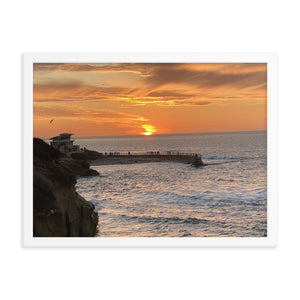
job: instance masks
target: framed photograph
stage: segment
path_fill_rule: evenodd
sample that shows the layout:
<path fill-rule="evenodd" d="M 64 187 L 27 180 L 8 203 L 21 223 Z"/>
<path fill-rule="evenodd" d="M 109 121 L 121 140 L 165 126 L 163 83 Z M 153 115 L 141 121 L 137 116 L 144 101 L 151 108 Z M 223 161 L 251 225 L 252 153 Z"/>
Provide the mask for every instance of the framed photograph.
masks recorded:
<path fill-rule="evenodd" d="M 271 53 L 93 53 L 80 54 L 70 53 L 56 54 L 24 54 L 23 64 L 23 246 L 28 247 L 270 247 L 277 245 L 277 56 Z"/>

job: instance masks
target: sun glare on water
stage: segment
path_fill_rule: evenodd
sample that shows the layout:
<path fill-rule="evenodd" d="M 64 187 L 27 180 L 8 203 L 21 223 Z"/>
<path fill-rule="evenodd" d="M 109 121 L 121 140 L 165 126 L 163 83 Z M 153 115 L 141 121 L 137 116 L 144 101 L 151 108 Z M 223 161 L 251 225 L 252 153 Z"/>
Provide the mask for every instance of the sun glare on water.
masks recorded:
<path fill-rule="evenodd" d="M 151 136 L 155 131 L 156 133 L 156 130 L 154 126 L 150 125 L 142 125 L 142 128 L 146 131 L 142 132 L 141 133 L 141 134 L 147 136 Z"/>

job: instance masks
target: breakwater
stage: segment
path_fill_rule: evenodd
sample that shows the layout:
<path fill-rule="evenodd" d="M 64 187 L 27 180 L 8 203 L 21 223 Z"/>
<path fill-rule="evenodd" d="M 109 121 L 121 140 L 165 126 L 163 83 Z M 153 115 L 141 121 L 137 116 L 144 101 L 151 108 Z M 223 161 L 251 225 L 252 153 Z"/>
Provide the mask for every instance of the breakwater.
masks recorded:
<path fill-rule="evenodd" d="M 167 151 L 166 152 L 152 151 L 151 152 L 141 153 L 129 153 L 131 152 L 125 153 L 115 152 L 107 153 L 103 154 L 95 159 L 89 161 L 91 165 L 99 165 L 122 164 L 146 163 L 150 162 L 164 162 L 164 161 L 185 163 L 190 164 L 194 164 L 198 166 L 202 166 L 203 164 L 201 157 L 201 155 L 193 153 L 183 153 Z"/>

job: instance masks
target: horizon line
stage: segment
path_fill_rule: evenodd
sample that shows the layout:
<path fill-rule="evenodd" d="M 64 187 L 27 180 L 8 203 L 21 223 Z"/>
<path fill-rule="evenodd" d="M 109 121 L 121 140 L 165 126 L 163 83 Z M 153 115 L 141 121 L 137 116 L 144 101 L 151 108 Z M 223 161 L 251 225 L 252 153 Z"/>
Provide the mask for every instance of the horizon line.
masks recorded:
<path fill-rule="evenodd" d="M 96 135 L 90 136 L 76 136 L 76 134 L 73 135 L 77 137 L 75 138 L 94 138 L 99 137 L 103 138 L 107 137 L 136 137 L 140 136 L 146 138 L 150 138 L 154 136 L 174 135 L 185 134 L 204 134 L 223 133 L 236 133 L 259 132 L 267 132 L 267 129 L 263 129 L 265 130 L 250 130 L 232 131 L 224 131 L 206 132 L 198 132 L 180 133 L 173 133 L 157 134 L 153 134 L 150 136 L 145 137 L 145 136 L 140 134 L 132 135 L 119 135 L 101 136 L 102 135 L 94 136 Z M 41 139 L 48 139 L 51 137 L 41 137 Z"/>

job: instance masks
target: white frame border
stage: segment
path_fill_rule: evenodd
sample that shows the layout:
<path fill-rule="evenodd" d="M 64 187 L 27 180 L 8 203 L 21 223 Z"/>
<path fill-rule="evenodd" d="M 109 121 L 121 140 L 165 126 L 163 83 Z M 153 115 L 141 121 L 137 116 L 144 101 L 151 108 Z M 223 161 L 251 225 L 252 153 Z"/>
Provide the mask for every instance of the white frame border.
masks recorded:
<path fill-rule="evenodd" d="M 194 53 L 189 53 L 29 53 L 23 55 L 23 133 L 23 167 L 22 171 L 23 179 L 23 247 L 30 247 L 272 247 L 277 246 L 278 234 L 278 193 L 277 189 L 278 183 L 278 165 L 277 160 L 278 126 L 277 73 L 277 55 L 273 53 Z M 268 159 L 267 182 L 268 186 L 267 193 L 267 237 L 230 237 L 187 237 L 173 238 L 169 237 L 163 238 L 129 238 L 125 237 L 101 238 L 39 238 L 33 237 L 33 150 L 32 142 L 33 134 L 33 63 L 125 63 L 133 62 L 174 63 L 178 62 L 187 63 L 267 63 L 267 133 L 268 139 L 267 143 Z"/>

